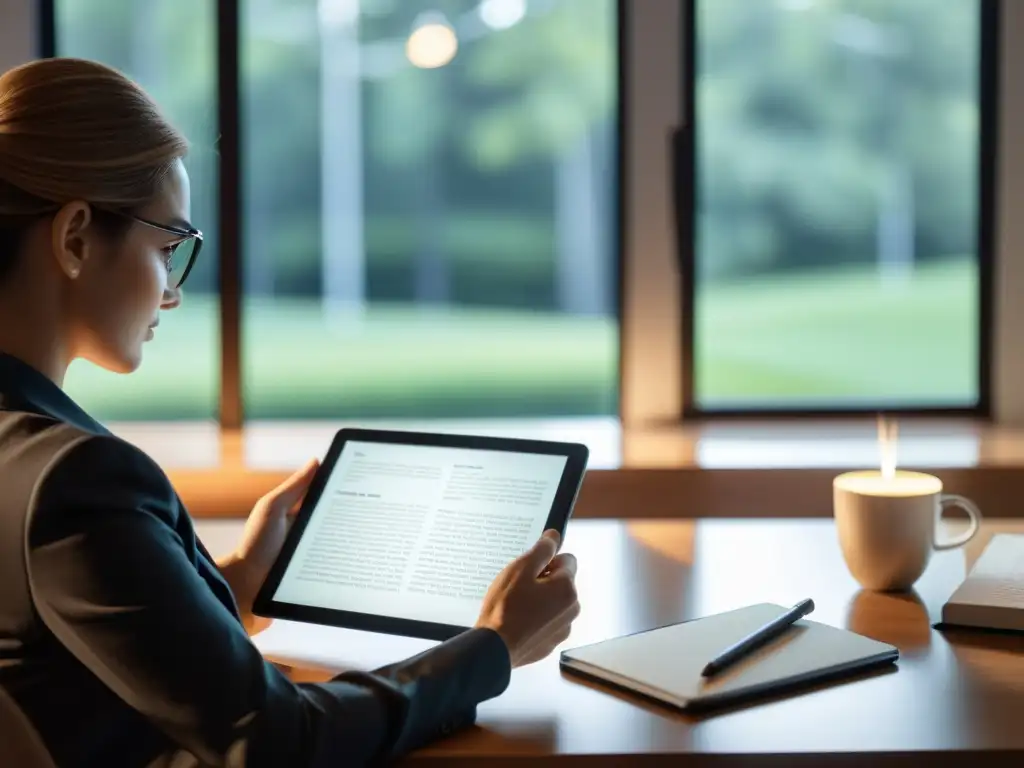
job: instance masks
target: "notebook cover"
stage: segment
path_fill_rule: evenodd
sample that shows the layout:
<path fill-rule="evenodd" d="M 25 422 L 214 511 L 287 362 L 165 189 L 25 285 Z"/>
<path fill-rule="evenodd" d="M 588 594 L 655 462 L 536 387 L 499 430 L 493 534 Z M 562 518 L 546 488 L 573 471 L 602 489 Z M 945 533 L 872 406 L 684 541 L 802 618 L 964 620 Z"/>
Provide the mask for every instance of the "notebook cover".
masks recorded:
<path fill-rule="evenodd" d="M 747 607 L 562 651 L 559 664 L 565 669 L 682 709 L 720 706 L 758 695 L 767 695 L 793 686 L 843 676 L 877 665 L 894 662 L 900 653 L 896 647 L 850 632 L 806 619 L 796 622 L 787 632 L 707 680 L 700 675 L 705 664 L 726 648 L 788 609 L 775 604 L 758 604 Z"/>

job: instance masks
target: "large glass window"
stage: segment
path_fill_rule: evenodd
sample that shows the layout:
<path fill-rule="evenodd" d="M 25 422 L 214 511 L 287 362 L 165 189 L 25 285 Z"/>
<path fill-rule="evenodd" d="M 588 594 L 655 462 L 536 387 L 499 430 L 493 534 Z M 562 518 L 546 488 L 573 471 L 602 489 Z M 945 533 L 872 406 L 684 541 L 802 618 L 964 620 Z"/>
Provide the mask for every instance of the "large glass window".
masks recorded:
<path fill-rule="evenodd" d="M 247 417 L 428 418 L 616 414 L 618 349 L 616 242 L 616 3 L 608 0 L 247 0 L 242 3 L 242 100 L 244 232 L 243 393 Z"/>
<path fill-rule="evenodd" d="M 695 0 L 696 228 L 693 402 L 696 408 L 972 407 L 979 401 L 979 123 L 980 0 Z"/>
<path fill-rule="evenodd" d="M 216 418 L 219 381 L 219 307 L 217 293 L 217 209 L 218 167 L 215 148 L 217 129 L 216 77 L 216 6 L 205 0 L 69 0 L 56 3 L 56 35 L 57 55 L 93 59 L 115 67 L 141 84 L 159 104 L 169 119 L 186 134 L 193 146 L 187 164 L 191 180 L 192 217 L 206 238 L 199 262 L 190 274 L 181 307 L 162 318 L 157 338 L 147 344 L 142 368 L 130 376 L 111 374 L 83 361 L 72 365 L 65 382 L 68 392 L 94 416 L 103 420 L 137 420 L 205 419 Z"/>

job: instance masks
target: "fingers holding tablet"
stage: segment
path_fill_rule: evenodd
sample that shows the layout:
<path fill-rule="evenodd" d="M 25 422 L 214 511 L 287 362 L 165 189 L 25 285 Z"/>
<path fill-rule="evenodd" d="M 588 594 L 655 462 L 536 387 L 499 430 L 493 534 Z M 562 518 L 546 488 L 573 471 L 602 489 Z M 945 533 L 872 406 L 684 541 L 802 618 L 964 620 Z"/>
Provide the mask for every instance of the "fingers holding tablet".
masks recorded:
<path fill-rule="evenodd" d="M 559 533 L 553 529 L 549 529 L 544 532 L 534 545 L 521 556 L 527 561 L 529 567 L 533 569 L 538 576 L 545 574 L 559 549 L 561 539 Z"/>
<path fill-rule="evenodd" d="M 542 575 L 544 578 L 563 577 L 567 577 L 574 580 L 577 570 L 577 561 L 574 555 L 570 553 L 561 553 L 553 558 L 548 567 Z"/>
<path fill-rule="evenodd" d="M 522 653 L 523 661 L 516 666 L 524 666 L 546 658 L 562 643 L 570 636 L 573 621 L 577 618 L 580 612 L 580 606 L 577 599 L 569 603 L 562 613 L 526 645 Z M 575 590 L 573 578 L 568 571 L 562 571 L 553 583 L 557 585 L 560 582 L 564 584 L 562 588 Z"/>
<path fill-rule="evenodd" d="M 571 576 L 575 577 L 577 565 L 575 556 L 569 553 L 560 553 L 555 555 L 549 559 L 539 574 L 540 577 L 549 577 L 555 573 L 564 570 L 568 570 Z M 537 546 L 543 550 L 546 538 L 552 540 L 556 543 L 556 552 L 560 545 L 560 535 L 555 529 L 548 529 L 543 534 Z M 539 558 L 544 556 L 539 554 Z"/>
<path fill-rule="evenodd" d="M 579 614 L 580 610 L 575 584 L 576 560 L 570 553 L 557 554 L 558 533 L 545 532 L 532 548 L 511 563 L 500 573 L 486 593 L 477 626 L 491 628 L 500 635 L 508 647 L 513 668 L 540 660 L 552 652 L 556 646 L 568 637 L 572 623 Z"/>

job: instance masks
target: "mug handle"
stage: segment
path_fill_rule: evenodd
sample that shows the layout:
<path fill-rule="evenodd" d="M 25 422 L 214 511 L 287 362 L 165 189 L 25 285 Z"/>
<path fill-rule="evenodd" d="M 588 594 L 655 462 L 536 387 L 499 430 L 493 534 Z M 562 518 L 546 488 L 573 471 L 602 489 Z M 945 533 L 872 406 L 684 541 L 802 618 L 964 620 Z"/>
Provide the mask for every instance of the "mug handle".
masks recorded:
<path fill-rule="evenodd" d="M 949 507 L 958 507 L 966 511 L 970 519 L 970 526 L 968 530 L 959 536 L 943 543 L 934 541 L 934 549 L 938 551 L 954 549 L 963 546 L 977 534 L 982 517 L 979 508 L 971 501 L 963 496 L 952 494 L 944 494 L 939 498 L 940 510 L 940 517 Z"/>

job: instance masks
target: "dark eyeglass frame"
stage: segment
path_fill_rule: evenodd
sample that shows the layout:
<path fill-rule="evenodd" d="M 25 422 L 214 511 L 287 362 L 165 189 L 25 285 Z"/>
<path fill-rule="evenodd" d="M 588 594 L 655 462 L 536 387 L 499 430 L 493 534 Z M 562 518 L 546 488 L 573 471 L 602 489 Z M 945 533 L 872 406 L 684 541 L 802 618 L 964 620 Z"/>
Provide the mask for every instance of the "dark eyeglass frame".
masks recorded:
<path fill-rule="evenodd" d="M 187 228 L 177 227 L 156 222 L 130 214 L 121 213 L 127 218 L 155 229 L 187 239 L 195 240 L 195 247 L 183 272 L 181 277 L 173 287 L 175 289 L 180 289 L 185 282 L 197 259 L 203 244 L 203 235 L 201 231 L 195 228 Z M 181 246 L 185 241 L 184 239 L 175 245 L 175 249 Z"/>

